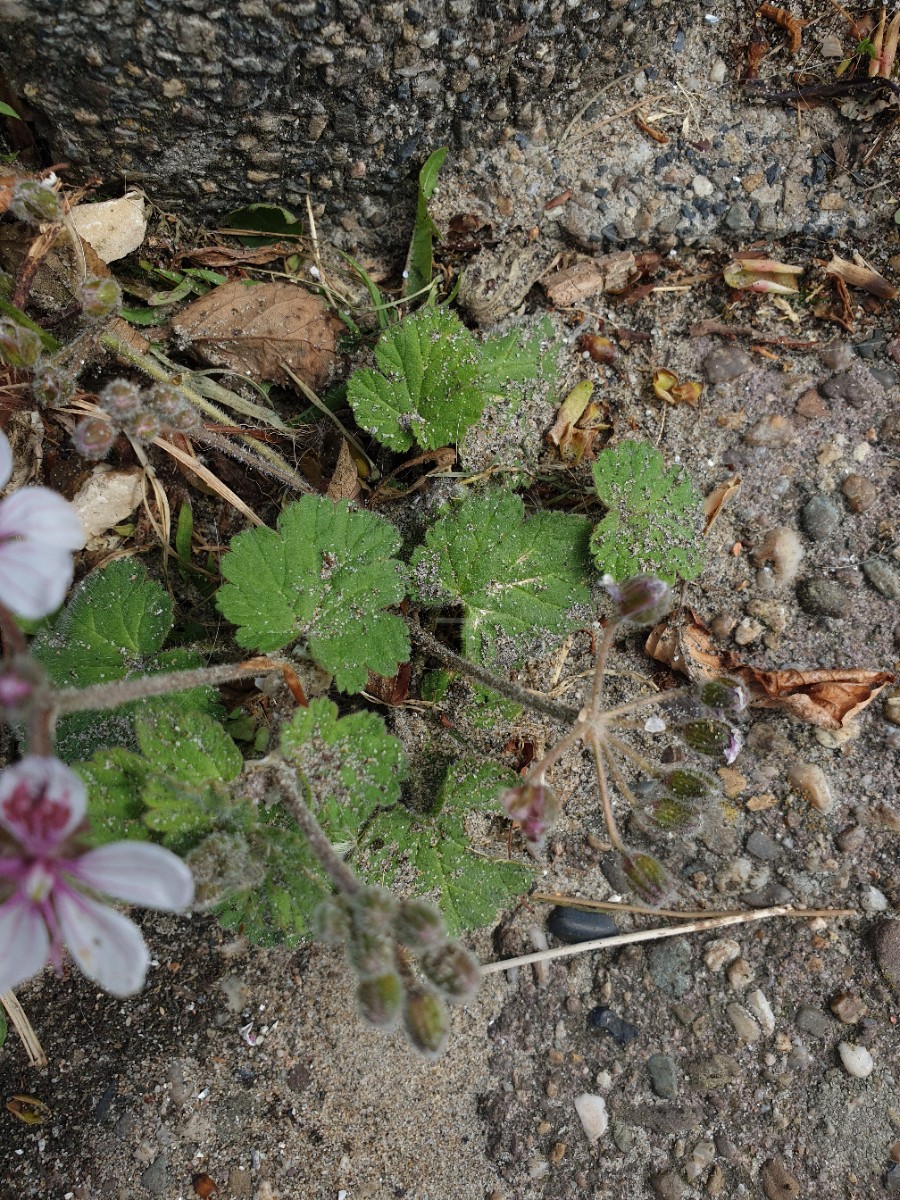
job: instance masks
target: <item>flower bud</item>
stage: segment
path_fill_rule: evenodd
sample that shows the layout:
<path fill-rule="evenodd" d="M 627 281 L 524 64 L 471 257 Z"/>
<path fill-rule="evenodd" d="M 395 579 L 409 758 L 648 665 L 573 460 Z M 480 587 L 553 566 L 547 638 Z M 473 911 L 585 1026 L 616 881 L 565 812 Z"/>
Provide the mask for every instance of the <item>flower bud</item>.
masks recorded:
<path fill-rule="evenodd" d="M 480 969 L 477 959 L 459 942 L 451 941 L 424 954 L 418 961 L 422 971 L 428 979 L 450 1003 L 465 1004 L 474 997 L 480 982 Z"/>
<path fill-rule="evenodd" d="M 42 406 L 48 405 L 57 406 L 66 403 L 74 393 L 76 388 L 76 382 L 72 375 L 63 369 L 46 364 L 37 364 L 31 383 L 32 393 L 36 402 Z"/>
<path fill-rule="evenodd" d="M 392 1027 L 399 1017 L 404 993 L 400 977 L 395 970 L 381 975 L 361 981 L 357 988 L 357 998 L 361 1016 L 368 1024 L 385 1029 Z"/>
<path fill-rule="evenodd" d="M 743 739 L 737 730 L 724 722 L 713 720 L 698 720 L 685 723 L 678 727 L 678 732 L 684 743 L 697 752 L 712 757 L 723 756 L 728 764 L 733 762 L 742 747 Z"/>
<path fill-rule="evenodd" d="M 627 851 L 622 856 L 622 865 L 625 876 L 641 899 L 649 905 L 660 906 L 675 892 L 674 881 L 659 861 L 651 855 L 643 852 Z"/>
<path fill-rule="evenodd" d="M 443 916 L 434 905 L 424 899 L 417 898 L 401 902 L 393 922 L 394 933 L 397 940 L 414 953 L 421 953 L 443 944 L 446 940 L 446 930 Z"/>
<path fill-rule="evenodd" d="M 83 313 L 88 316 L 96 318 L 104 318 L 112 314 L 118 307 L 121 301 L 121 289 L 114 278 L 108 277 L 93 277 L 86 280 L 80 285 L 78 294 Z"/>
<path fill-rule="evenodd" d="M 160 435 L 162 427 L 161 423 L 156 413 L 151 411 L 142 411 L 128 421 L 127 426 L 128 433 L 138 441 L 149 442 Z"/>
<path fill-rule="evenodd" d="M 350 932 L 350 921 L 345 907 L 338 900 L 328 899 L 319 904 L 313 912 L 311 917 L 310 926 L 313 936 L 329 945 L 338 945 L 346 941 Z"/>
<path fill-rule="evenodd" d="M 120 422 L 132 419 L 138 415 L 142 406 L 142 396 L 139 387 L 131 381 L 120 378 L 112 381 L 103 388 L 98 397 L 98 401 L 101 407 L 114 418 Z"/>
<path fill-rule="evenodd" d="M 351 929 L 347 945 L 347 955 L 351 965 L 361 980 L 372 979 L 386 974 L 394 968 L 394 943 L 388 935 L 358 928 L 354 925 Z"/>
<path fill-rule="evenodd" d="M 155 412 L 164 428 L 171 429 L 177 432 L 189 433 L 198 429 L 201 423 L 199 414 L 190 401 L 173 386 L 166 384 L 156 384 L 146 395 L 146 405 Z"/>
<path fill-rule="evenodd" d="M 720 790 L 719 781 L 713 776 L 697 768 L 679 767 L 668 772 L 662 777 L 667 789 L 672 796 L 684 800 L 697 800 L 710 798 L 717 795 Z"/>
<path fill-rule="evenodd" d="M 446 1043 L 449 1030 L 449 1012 L 445 1003 L 438 995 L 430 991 L 415 989 L 408 991 L 404 1011 L 404 1023 L 410 1041 L 415 1049 L 425 1057 L 433 1059 L 440 1055 Z"/>
<path fill-rule="evenodd" d="M 696 685 L 695 693 L 699 703 L 717 717 L 726 718 L 737 717 L 746 709 L 749 699 L 747 689 L 741 681 L 730 677 L 724 677 Z"/>
<path fill-rule="evenodd" d="M 9 319 L 0 319 L 0 360 L 8 366 L 17 370 L 30 370 L 34 368 L 42 352 L 41 340 L 37 333 Z"/>
<path fill-rule="evenodd" d="M 547 784 L 531 782 L 504 791 L 500 798 L 504 808 L 511 819 L 520 823 L 524 835 L 528 843 L 535 848 L 542 846 L 548 829 L 554 822 L 559 812 L 559 801 Z"/>
<path fill-rule="evenodd" d="M 638 625 L 656 624 L 672 609 L 673 597 L 669 583 L 650 575 L 640 575 L 632 577 L 620 585 L 615 582 L 611 576 L 605 575 L 602 580 L 603 585 L 616 605 L 620 617 Z"/>
<path fill-rule="evenodd" d="M 368 886 L 360 889 L 351 899 L 351 917 L 354 929 L 386 935 L 392 934 L 392 928 L 398 905 L 396 897 L 387 889 L 377 886 Z"/>
<path fill-rule="evenodd" d="M 18 179 L 14 186 L 9 210 L 20 220 L 37 223 L 58 221 L 62 219 L 62 211 L 58 195 L 54 189 L 51 181 L 31 178 Z"/>
<path fill-rule="evenodd" d="M 99 417 L 86 417 L 76 427 L 72 435 L 73 444 L 78 452 L 85 458 L 94 460 L 101 459 L 109 452 L 115 440 L 116 434 L 115 428 L 108 422 Z"/>

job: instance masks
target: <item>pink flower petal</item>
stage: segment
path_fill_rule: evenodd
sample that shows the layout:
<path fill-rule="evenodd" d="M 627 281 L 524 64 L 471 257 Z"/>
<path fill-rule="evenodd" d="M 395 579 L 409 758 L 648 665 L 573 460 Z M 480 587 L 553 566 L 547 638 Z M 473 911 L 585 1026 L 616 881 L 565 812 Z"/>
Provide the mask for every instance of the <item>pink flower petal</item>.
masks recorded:
<path fill-rule="evenodd" d="M 87 803 L 86 789 L 81 779 L 58 759 L 31 755 L 0 772 L 0 824 L 26 849 L 35 855 L 50 852 L 83 821 Z"/>
<path fill-rule="evenodd" d="M 80 549 L 84 545 L 85 535 L 81 522 L 75 510 L 69 502 L 52 490 L 42 487 L 29 487 L 17 491 L 0 503 L 0 539 L 14 537 L 37 543 L 42 547 L 73 551 Z"/>
<path fill-rule="evenodd" d="M 181 911 L 192 902 L 194 890 L 193 878 L 187 865 L 173 853 L 155 844 L 123 841 L 104 845 L 86 853 L 70 864 L 68 869 L 73 876 L 90 887 L 130 903 L 165 911 Z"/>
<path fill-rule="evenodd" d="M 43 548 L 30 541 L 0 541 L 0 602 L 20 616 L 30 619 L 38 619 L 55 611 L 62 604 L 73 576 L 72 558 L 68 552 L 52 548 Z"/>
<path fill-rule="evenodd" d="M 54 892 L 54 904 L 63 940 L 82 973 L 111 994 L 122 997 L 134 994 L 142 988 L 149 963 L 149 953 L 138 927 L 127 918 L 104 905 L 59 885 Z"/>
<path fill-rule="evenodd" d="M 48 961 L 50 941 L 46 926 L 37 908 L 24 898 L 15 896 L 0 906 L 0 992 L 8 991 L 38 973 Z"/>
<path fill-rule="evenodd" d="M 11 475 L 13 463 L 12 451 L 8 440 L 4 434 L 0 431 L 0 489 L 5 487 Z"/>

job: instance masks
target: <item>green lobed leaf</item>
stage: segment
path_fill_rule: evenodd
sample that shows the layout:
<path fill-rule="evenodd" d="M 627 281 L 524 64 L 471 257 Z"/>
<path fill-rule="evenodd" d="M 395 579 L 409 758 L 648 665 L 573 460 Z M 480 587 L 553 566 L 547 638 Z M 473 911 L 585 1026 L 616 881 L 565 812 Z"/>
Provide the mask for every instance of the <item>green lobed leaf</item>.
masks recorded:
<path fill-rule="evenodd" d="M 401 601 L 405 594 L 405 567 L 393 556 L 399 547 L 399 534 L 386 520 L 367 512 L 352 512 L 346 500 L 337 504 L 322 497 L 307 496 L 281 512 L 277 532 L 263 527 L 238 534 L 221 565 L 227 583 L 217 592 L 216 603 L 223 615 L 237 626 L 238 645 L 268 653 L 305 640 L 311 658 L 332 674 L 339 689 L 350 692 L 364 688 L 369 670 L 391 678 L 401 663 L 409 660 L 409 636 L 403 619 L 382 610 Z"/>
<path fill-rule="evenodd" d="M 348 381 L 347 397 L 358 423 L 387 447 L 403 452 L 416 443 L 425 450 L 458 442 L 466 430 L 480 418 L 488 396 L 479 384 L 480 358 L 478 342 L 450 310 L 427 307 L 383 331 L 375 352 L 376 369 L 364 368 L 355 372 Z"/>
<path fill-rule="evenodd" d="M 683 468 L 676 466 L 666 469 L 663 456 L 655 447 L 643 442 L 623 441 L 616 448 L 604 450 L 593 463 L 593 476 L 598 498 L 610 510 L 595 528 L 591 538 L 591 550 L 598 570 L 619 582 L 641 573 L 653 574 L 671 584 L 678 577 L 692 580 L 701 572 L 703 565 L 700 539 L 701 499 Z"/>
<path fill-rule="evenodd" d="M 491 923 L 497 913 L 531 885 L 533 871 L 517 864 L 483 858 L 473 852 L 466 830 L 467 815 L 495 810 L 500 789 L 514 785 L 518 778 L 514 773 L 492 763 L 477 765 L 461 760 L 452 765 L 439 792 L 431 814 L 415 814 L 400 806 L 378 813 L 367 830 L 360 859 L 370 878 L 389 885 L 401 882 L 404 893 L 432 896 L 443 914 L 450 936 Z"/>
<path fill-rule="evenodd" d="M 183 648 L 161 650 L 172 625 L 172 604 L 165 590 L 149 576 L 143 564 L 135 559 L 120 559 L 87 576 L 55 619 L 41 627 L 32 643 L 31 653 L 43 666 L 53 684 L 60 688 L 79 687 L 205 665 L 199 656 Z M 219 703 L 214 689 L 196 688 L 168 697 L 142 700 L 103 714 L 79 713 L 61 718 L 56 733 L 56 753 L 65 761 L 84 759 L 96 750 L 116 745 L 134 747 L 134 714 L 173 708 L 219 712 Z"/>
<path fill-rule="evenodd" d="M 567 633 L 583 623 L 577 608 L 590 602 L 586 584 L 589 523 L 581 517 L 546 511 L 526 519 L 523 501 L 514 494 L 500 491 L 467 499 L 439 519 L 426 533 L 426 545 L 416 550 L 411 562 L 413 586 L 420 602 L 425 605 L 462 604 L 465 613 L 462 632 L 465 655 L 480 662 L 495 659 L 498 639 L 534 638 L 539 635 Z"/>
<path fill-rule="evenodd" d="M 303 234 L 303 225 L 299 218 L 282 206 L 263 203 L 256 203 L 234 210 L 225 217 L 224 224 L 228 227 L 234 229 L 258 231 L 265 236 L 236 235 L 243 246 L 254 248 L 274 243 L 285 237 L 296 238 Z"/>

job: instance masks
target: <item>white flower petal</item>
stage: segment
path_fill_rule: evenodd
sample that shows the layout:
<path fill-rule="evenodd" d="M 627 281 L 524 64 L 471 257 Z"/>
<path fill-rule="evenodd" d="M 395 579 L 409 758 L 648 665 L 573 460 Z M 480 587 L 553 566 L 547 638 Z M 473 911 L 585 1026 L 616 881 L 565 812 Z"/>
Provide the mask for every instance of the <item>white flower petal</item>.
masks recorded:
<path fill-rule="evenodd" d="M 10 444 L 4 433 L 0 432 L 0 490 L 6 486 L 12 472 L 13 460 Z"/>
<path fill-rule="evenodd" d="M 62 604 L 73 576 L 72 556 L 66 551 L 40 547 L 29 541 L 0 541 L 0 601 L 18 615 L 30 619 L 38 619 L 55 611 Z"/>
<path fill-rule="evenodd" d="M 169 850 L 151 843 L 122 841 L 101 846 L 82 855 L 71 866 L 71 872 L 76 878 L 94 889 L 130 903 L 165 911 L 179 911 L 185 909 L 193 900 L 194 886 L 190 870 L 184 862 Z"/>
<path fill-rule="evenodd" d="M 62 887 L 54 890 L 54 904 L 63 940 L 82 973 L 111 994 L 122 997 L 134 994 L 142 988 L 149 963 L 149 953 L 139 929 L 129 919 L 100 903 Z"/>
<path fill-rule="evenodd" d="M 79 517 L 72 505 L 56 492 L 44 487 L 28 487 L 17 491 L 0 503 L 0 538 L 16 537 L 39 544 L 41 548 L 52 548 L 71 551 L 81 549 L 85 541 L 85 534 Z"/>
<path fill-rule="evenodd" d="M 24 898 L 14 897 L 0 906 L 0 992 L 8 991 L 38 973 L 48 961 L 50 942 L 48 931 L 39 911 Z"/>
<path fill-rule="evenodd" d="M 34 853 L 51 849 L 68 836 L 83 820 L 87 805 L 86 788 L 81 778 L 56 758 L 30 755 L 0 772 L 0 824 L 19 842 Z"/>

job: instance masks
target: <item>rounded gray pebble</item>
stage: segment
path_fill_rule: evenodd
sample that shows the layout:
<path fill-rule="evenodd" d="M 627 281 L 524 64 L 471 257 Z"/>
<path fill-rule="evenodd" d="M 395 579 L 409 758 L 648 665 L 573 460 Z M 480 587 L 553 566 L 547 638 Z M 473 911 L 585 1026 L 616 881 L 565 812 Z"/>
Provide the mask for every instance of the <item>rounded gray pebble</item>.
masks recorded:
<path fill-rule="evenodd" d="M 648 1068 L 654 1092 L 662 1099 L 675 1099 L 678 1090 L 675 1063 L 670 1055 L 654 1054 L 648 1059 Z"/>
<path fill-rule="evenodd" d="M 782 845 L 761 831 L 755 830 L 748 838 L 746 844 L 747 852 L 758 859 L 765 861 L 773 861 L 782 853 Z"/>
<path fill-rule="evenodd" d="M 872 558 L 865 561 L 862 565 L 862 569 L 872 586 L 889 600 L 900 600 L 900 572 L 882 558 Z"/>
<path fill-rule="evenodd" d="M 881 392 L 880 385 L 873 379 L 869 387 L 858 374 L 851 369 L 834 375 L 819 386 L 819 392 L 828 398 L 837 398 L 845 400 L 854 407 L 862 407 L 870 402 L 873 392 Z"/>
<path fill-rule="evenodd" d="M 748 353 L 737 347 L 726 347 L 715 348 L 703 359 L 703 367 L 707 380 L 712 384 L 727 382 L 736 378 L 750 370 L 753 365 L 753 361 Z"/>
<path fill-rule="evenodd" d="M 682 997 L 690 990 L 692 982 L 690 971 L 692 964 L 692 955 L 687 943 L 673 939 L 659 942 L 651 949 L 648 959 L 648 969 L 654 983 L 659 990 L 676 998 Z"/>
<path fill-rule="evenodd" d="M 833 1019 L 821 1010 L 808 1006 L 803 1006 L 799 1010 L 795 1019 L 795 1023 L 798 1029 L 820 1039 L 830 1036 L 836 1028 Z"/>
<path fill-rule="evenodd" d="M 839 505 L 831 497 L 823 495 L 815 495 L 802 507 L 800 520 L 803 529 L 810 538 L 815 541 L 823 541 L 828 539 L 837 529 L 840 524 L 842 515 Z"/>
<path fill-rule="evenodd" d="M 741 900 L 751 907 L 760 908 L 792 903 L 794 899 L 793 895 L 789 889 L 783 885 L 771 881 L 764 886 L 754 890 L 742 893 Z"/>
<path fill-rule="evenodd" d="M 673 1172 L 665 1172 L 654 1176 L 651 1181 L 654 1194 L 660 1200 L 680 1200 L 684 1195 L 685 1185 L 677 1174 Z"/>
<path fill-rule="evenodd" d="M 849 616 L 851 609 L 851 599 L 845 588 L 834 580 L 819 577 L 805 579 L 796 587 L 801 607 L 809 614 L 841 619 Z"/>
<path fill-rule="evenodd" d="M 882 922 L 876 929 L 874 937 L 874 947 L 876 960 L 883 974 L 896 990 L 900 992 L 900 921 L 888 920 Z"/>

